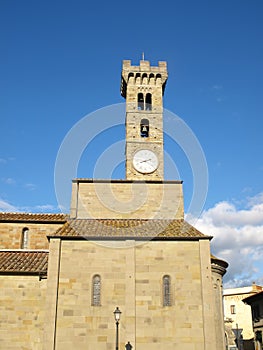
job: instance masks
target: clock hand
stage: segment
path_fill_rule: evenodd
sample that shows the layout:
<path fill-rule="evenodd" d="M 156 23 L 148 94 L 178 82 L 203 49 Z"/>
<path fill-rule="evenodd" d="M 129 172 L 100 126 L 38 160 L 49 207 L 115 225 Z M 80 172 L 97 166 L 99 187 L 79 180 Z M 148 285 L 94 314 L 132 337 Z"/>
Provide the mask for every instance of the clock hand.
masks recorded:
<path fill-rule="evenodd" d="M 146 159 L 148 160 L 143 160 L 139 162 L 141 163 L 151 161 L 151 159 Z"/>

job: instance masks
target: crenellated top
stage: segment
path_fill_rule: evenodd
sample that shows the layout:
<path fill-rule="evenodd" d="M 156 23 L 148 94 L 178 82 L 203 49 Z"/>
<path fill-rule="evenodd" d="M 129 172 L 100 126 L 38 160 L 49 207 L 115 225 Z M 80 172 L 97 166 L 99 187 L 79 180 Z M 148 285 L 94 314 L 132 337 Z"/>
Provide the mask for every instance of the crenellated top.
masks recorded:
<path fill-rule="evenodd" d="M 151 66 L 149 61 L 140 60 L 140 66 L 132 66 L 130 60 L 124 60 L 123 63 L 122 70 L 121 91 L 121 95 L 126 99 L 127 84 L 142 85 L 158 85 L 162 86 L 162 93 L 164 93 L 165 87 L 166 82 L 168 77 L 167 67 L 167 63 L 164 61 L 159 61 L 157 66 Z"/>

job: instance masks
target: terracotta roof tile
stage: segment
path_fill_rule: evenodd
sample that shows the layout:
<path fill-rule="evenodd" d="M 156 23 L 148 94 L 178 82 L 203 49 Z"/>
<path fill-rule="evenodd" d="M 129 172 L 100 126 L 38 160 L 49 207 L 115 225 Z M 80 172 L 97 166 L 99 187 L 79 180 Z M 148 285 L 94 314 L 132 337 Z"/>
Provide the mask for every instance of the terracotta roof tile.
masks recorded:
<path fill-rule="evenodd" d="M 39 274 L 43 275 L 47 274 L 48 258 L 48 251 L 0 251 L 0 273 L 24 273 Z"/>
<path fill-rule="evenodd" d="M 63 223 L 64 222 L 68 219 L 68 215 L 59 213 L 49 213 L 51 214 L 45 213 L 23 213 L 18 212 L 14 213 L 8 212 L 0 212 L 0 222 L 52 222 L 59 222 Z"/>
<path fill-rule="evenodd" d="M 162 239 L 189 238 L 212 238 L 203 234 L 184 220 L 165 220 L 127 219 L 75 219 L 73 220 L 69 220 L 50 237 L 79 237 L 99 239 L 110 238 L 124 238 L 141 239 L 145 238 L 150 239 L 158 238 Z"/>

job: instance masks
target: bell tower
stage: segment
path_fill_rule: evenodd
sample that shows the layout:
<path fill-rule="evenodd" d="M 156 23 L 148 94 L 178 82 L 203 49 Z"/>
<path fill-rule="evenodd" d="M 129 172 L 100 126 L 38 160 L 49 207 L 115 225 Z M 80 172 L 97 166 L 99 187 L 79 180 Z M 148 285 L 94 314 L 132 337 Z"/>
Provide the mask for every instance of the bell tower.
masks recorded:
<path fill-rule="evenodd" d="M 124 60 L 122 68 L 121 94 L 126 100 L 126 180 L 139 180 L 162 181 L 164 177 L 163 146 L 163 96 L 168 75 L 166 62 L 158 62 L 158 66 L 150 66 L 150 62 L 141 60 L 139 66 L 132 66 L 130 60 Z"/>

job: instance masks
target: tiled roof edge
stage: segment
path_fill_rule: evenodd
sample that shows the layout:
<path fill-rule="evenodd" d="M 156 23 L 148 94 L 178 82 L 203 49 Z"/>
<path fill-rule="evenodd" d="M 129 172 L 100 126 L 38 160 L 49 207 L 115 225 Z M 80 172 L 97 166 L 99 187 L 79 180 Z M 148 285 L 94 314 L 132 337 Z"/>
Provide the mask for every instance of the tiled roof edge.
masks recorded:
<path fill-rule="evenodd" d="M 48 222 L 57 223 L 64 223 L 69 219 L 69 215 L 68 214 L 58 213 L 35 213 L 15 212 L 0 212 L 0 222 L 33 222 L 44 223 Z"/>

